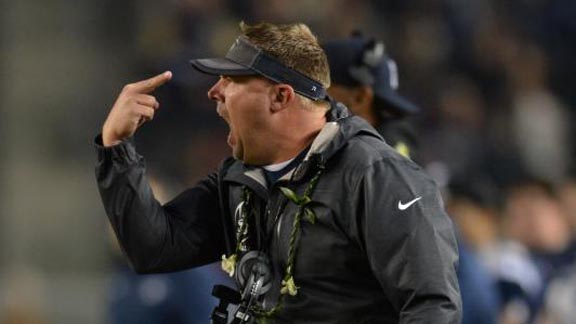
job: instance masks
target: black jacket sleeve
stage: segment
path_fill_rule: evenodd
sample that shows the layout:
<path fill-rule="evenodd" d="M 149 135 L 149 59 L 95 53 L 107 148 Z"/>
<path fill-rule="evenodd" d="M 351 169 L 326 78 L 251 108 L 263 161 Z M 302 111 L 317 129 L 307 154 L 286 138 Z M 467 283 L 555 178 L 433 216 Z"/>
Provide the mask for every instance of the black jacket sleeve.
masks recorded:
<path fill-rule="evenodd" d="M 372 269 L 383 288 L 384 292 L 399 314 L 399 323 L 436 323 L 455 324 L 461 322 L 461 301 L 456 272 L 458 257 L 457 244 L 452 223 L 444 210 L 442 200 L 434 183 L 411 161 L 398 158 L 382 161 L 371 166 L 364 175 L 358 188 L 360 203 L 359 228 L 362 232 L 363 242 Z"/>
<path fill-rule="evenodd" d="M 99 135 L 95 144 L 98 155 L 98 161 L 96 167 L 96 176 L 100 193 L 106 212 L 122 248 L 136 271 L 140 273 L 146 273 L 176 271 L 213 262 L 219 259 L 224 252 L 224 240 L 221 225 L 216 174 L 211 175 L 163 206 L 157 202 L 147 181 L 144 160 L 136 151 L 134 145 L 129 141 L 110 147 L 103 147 Z"/>

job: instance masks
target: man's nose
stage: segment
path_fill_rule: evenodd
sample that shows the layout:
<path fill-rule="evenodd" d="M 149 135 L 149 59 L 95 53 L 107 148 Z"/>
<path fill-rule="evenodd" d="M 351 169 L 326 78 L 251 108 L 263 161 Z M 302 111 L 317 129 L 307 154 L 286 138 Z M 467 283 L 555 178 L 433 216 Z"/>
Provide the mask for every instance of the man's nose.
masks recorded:
<path fill-rule="evenodd" d="M 223 102 L 223 98 L 221 89 L 222 85 L 222 78 L 220 78 L 211 88 L 207 93 L 208 96 L 211 100 Z"/>

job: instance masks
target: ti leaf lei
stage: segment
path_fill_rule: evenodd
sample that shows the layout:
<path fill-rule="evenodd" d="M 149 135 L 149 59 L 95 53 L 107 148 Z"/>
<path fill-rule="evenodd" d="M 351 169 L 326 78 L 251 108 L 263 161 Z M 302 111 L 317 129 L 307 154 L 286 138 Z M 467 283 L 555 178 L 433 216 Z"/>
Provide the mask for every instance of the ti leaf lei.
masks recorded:
<path fill-rule="evenodd" d="M 282 305 L 284 300 L 287 295 L 293 296 L 297 295 L 299 287 L 297 286 L 293 275 L 297 245 L 297 237 L 301 227 L 301 219 L 303 218 L 311 224 L 315 224 L 316 220 L 316 216 L 310 205 L 313 202 L 311 198 L 312 193 L 316 186 L 321 175 L 325 169 L 324 165 L 319 163 L 317 166 L 318 170 L 307 186 L 302 196 L 298 196 L 294 191 L 286 187 L 280 187 L 282 194 L 290 201 L 300 207 L 294 217 L 292 230 L 290 236 L 288 256 L 288 260 L 284 276 L 281 285 L 280 296 L 276 305 L 268 311 L 259 307 L 254 305 L 251 310 L 257 315 L 262 317 L 261 322 L 277 313 Z M 238 229 L 237 242 L 234 254 L 228 256 L 222 255 L 222 269 L 228 273 L 231 277 L 234 275 L 238 256 L 242 250 L 242 242 L 247 234 L 247 221 L 248 211 L 243 211 L 241 215 L 242 221 L 239 221 L 240 228 Z M 243 197 L 246 209 L 250 208 L 248 203 L 251 199 L 252 192 L 244 186 Z"/>

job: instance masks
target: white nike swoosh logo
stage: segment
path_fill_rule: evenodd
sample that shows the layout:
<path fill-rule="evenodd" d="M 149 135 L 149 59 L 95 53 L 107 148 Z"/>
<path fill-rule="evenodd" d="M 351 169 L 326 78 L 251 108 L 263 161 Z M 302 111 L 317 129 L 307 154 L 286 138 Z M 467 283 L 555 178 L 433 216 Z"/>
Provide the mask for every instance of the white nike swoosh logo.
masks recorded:
<path fill-rule="evenodd" d="M 420 197 L 418 197 L 404 204 L 400 201 L 398 203 L 398 209 L 400 210 L 404 210 L 406 209 L 416 202 L 422 198 Z"/>

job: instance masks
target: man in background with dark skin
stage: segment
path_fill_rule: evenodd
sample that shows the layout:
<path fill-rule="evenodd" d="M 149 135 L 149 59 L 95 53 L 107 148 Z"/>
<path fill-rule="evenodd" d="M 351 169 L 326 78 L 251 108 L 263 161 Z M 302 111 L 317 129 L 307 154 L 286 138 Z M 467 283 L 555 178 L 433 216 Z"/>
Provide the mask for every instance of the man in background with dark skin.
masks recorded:
<path fill-rule="evenodd" d="M 358 32 L 354 32 L 350 38 L 329 41 L 323 44 L 330 66 L 330 71 L 332 84 L 327 93 L 336 100 L 343 103 L 355 114 L 365 119 L 383 136 L 387 143 L 404 156 L 410 157 L 417 145 L 416 130 L 409 117 L 419 112 L 419 107 L 407 100 L 398 93 L 399 82 L 398 69 L 396 63 L 387 53 L 384 43 L 378 40 L 365 38 Z"/>
<path fill-rule="evenodd" d="M 325 91 L 330 85 L 329 66 L 324 52 L 307 26 L 302 24 L 276 25 L 264 23 L 252 26 L 241 24 L 242 32 L 224 58 L 198 59 L 191 62 L 196 70 L 221 77 L 208 92 L 208 97 L 216 103 L 216 112 L 228 123 L 230 130 L 227 141 L 234 157 L 226 159 L 217 171 L 162 206 L 155 200 L 145 175 L 145 163 L 130 140 L 141 124 L 152 119 L 160 105 L 150 93 L 171 79 L 170 72 L 128 85 L 121 92 L 96 140 L 98 159 L 96 174 L 101 196 L 110 221 L 124 251 L 136 271 L 142 273 L 176 271 L 222 260 L 222 268 L 235 279 L 241 298 L 239 310 L 234 314 L 234 323 L 253 323 L 255 319 L 273 323 L 363 324 L 380 323 L 461 323 L 461 304 L 456 272 L 458 256 L 454 232 L 434 182 L 415 164 L 393 150 L 365 120 L 349 114 L 346 107 L 328 98 Z"/>

